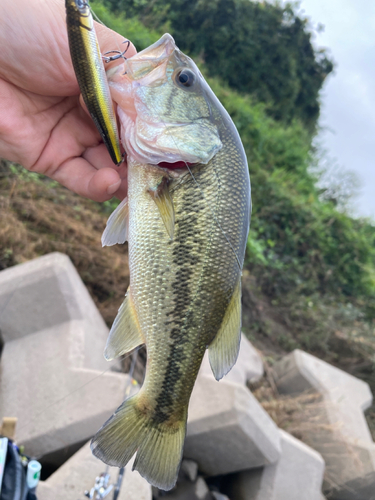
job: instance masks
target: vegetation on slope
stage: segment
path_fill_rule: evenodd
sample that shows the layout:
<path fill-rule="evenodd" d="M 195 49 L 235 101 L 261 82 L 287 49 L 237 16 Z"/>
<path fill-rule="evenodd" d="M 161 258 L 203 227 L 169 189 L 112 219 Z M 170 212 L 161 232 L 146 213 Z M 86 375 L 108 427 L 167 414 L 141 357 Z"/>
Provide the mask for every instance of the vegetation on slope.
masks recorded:
<path fill-rule="evenodd" d="M 208 74 L 219 77 L 228 83 L 230 87 L 253 96 L 259 101 L 267 103 L 267 112 L 276 119 L 289 123 L 296 117 L 311 131 L 314 130 L 319 113 L 318 93 L 326 77 L 333 69 L 333 63 L 327 56 L 324 50 L 315 51 L 311 43 L 311 34 L 307 29 L 307 20 L 299 16 L 291 5 L 272 4 L 267 2 L 252 2 L 248 0 L 154 0 L 150 2 L 135 0 L 105 0 L 112 10 L 132 16 L 137 15 L 147 26 L 160 31 L 169 30 L 182 50 L 200 58 L 204 63 Z"/>

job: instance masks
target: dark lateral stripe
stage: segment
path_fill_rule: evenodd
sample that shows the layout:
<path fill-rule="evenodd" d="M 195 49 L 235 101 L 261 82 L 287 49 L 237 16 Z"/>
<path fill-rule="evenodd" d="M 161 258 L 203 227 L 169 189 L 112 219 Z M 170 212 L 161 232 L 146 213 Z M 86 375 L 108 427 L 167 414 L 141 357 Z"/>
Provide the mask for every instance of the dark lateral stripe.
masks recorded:
<path fill-rule="evenodd" d="M 175 307 L 170 314 L 170 320 L 165 324 L 166 328 L 171 328 L 170 337 L 173 342 L 170 347 L 165 374 L 161 385 L 161 389 L 156 401 L 154 420 L 159 423 L 166 421 L 171 415 L 176 402 L 174 395 L 177 384 L 185 374 L 181 370 L 182 363 L 191 353 L 192 348 L 184 325 L 191 303 L 192 294 L 189 267 L 193 265 L 197 265 L 201 262 L 202 252 L 197 252 L 197 247 L 202 248 L 204 244 L 203 239 L 195 232 L 198 221 L 199 211 L 203 209 L 204 200 L 202 194 L 192 186 L 183 189 L 184 195 L 182 201 L 182 207 L 176 215 L 176 220 L 181 222 L 177 225 L 173 245 L 173 263 L 177 269 L 174 282 L 172 284 Z M 183 216 L 187 211 L 191 212 L 194 208 L 196 215 L 192 215 L 187 221 Z M 189 238 L 194 230 L 194 243 L 189 243 Z"/>

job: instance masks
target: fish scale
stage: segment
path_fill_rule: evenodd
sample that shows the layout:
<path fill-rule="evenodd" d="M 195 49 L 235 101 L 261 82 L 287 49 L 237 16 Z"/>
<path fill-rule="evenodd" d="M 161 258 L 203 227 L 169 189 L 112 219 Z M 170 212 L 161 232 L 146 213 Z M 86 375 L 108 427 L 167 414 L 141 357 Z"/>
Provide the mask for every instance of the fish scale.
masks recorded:
<path fill-rule="evenodd" d="M 130 91 L 132 63 L 136 67 L 137 59 L 130 58 L 124 83 L 126 98 L 143 99 L 131 132 L 126 128 L 132 122 L 127 119 L 123 122 L 122 136 L 132 152 L 128 157 L 128 198 L 127 202 L 130 284 L 125 301 L 111 330 L 106 350 L 109 358 L 121 354 L 142 343 L 147 345 L 147 364 L 144 382 L 139 394 L 125 401 L 94 438 L 92 444 L 93 453 L 110 465 L 124 466 L 133 454 L 137 453 L 134 466 L 152 485 L 168 490 L 175 484 L 181 459 L 186 428 L 188 403 L 205 351 L 209 348 L 210 361 L 215 377 L 219 379 L 229 371 L 237 358 L 240 336 L 240 281 L 249 225 L 250 209 L 250 186 L 246 157 L 237 131 L 227 113 L 204 81 L 193 62 L 178 51 L 170 35 L 165 35 L 161 40 L 138 55 L 142 63 L 142 78 L 138 81 L 134 73 L 134 88 Z M 175 172 L 139 160 L 150 151 L 155 151 L 155 126 L 165 138 L 163 145 L 173 150 L 177 161 L 184 160 L 192 154 L 206 158 L 183 170 Z M 180 65 L 196 72 L 199 85 L 196 92 L 179 88 L 170 75 L 177 75 Z M 150 74 L 146 72 L 145 59 L 154 49 L 160 51 L 164 46 L 167 62 L 160 60 L 166 75 L 163 82 L 160 70 L 150 57 Z M 144 149 L 132 149 L 131 139 L 141 130 Z M 115 99 L 120 107 L 122 88 L 114 76 Z M 173 233 L 164 212 L 170 215 L 174 214 Z M 157 71 L 158 85 L 152 79 L 152 71 Z M 165 162 L 162 149 L 158 153 Z"/>
<path fill-rule="evenodd" d="M 243 233 L 247 234 L 247 229 L 241 233 L 236 223 L 238 212 L 244 214 L 248 206 L 248 196 L 245 176 L 236 175 L 236 166 L 242 166 L 237 155 L 233 155 L 233 164 L 228 164 L 223 154 L 219 154 L 206 166 L 193 168 L 193 173 L 199 185 L 198 189 L 193 178 L 187 173 L 187 180 L 174 189 L 173 183 L 170 188 L 176 212 L 176 225 L 174 241 L 170 241 L 156 206 L 148 195 L 147 188 L 160 180 L 160 173 L 146 170 L 136 163 L 129 165 L 129 262 L 131 278 L 131 289 L 141 328 L 145 332 L 148 358 L 146 375 L 142 392 L 149 395 L 155 406 L 154 422 L 163 421 L 168 415 L 171 419 L 177 414 L 183 416 L 206 348 L 212 341 L 219 328 L 240 272 L 236 258 L 223 233 L 232 238 L 231 242 L 237 254 L 243 254 Z M 237 195 L 232 201 L 233 217 L 229 217 L 226 194 L 232 188 L 236 189 Z M 170 262 L 169 271 L 160 276 L 158 268 Z M 175 346 L 180 346 L 181 353 L 176 360 L 173 355 Z M 150 306 L 147 302 L 148 296 L 157 297 Z M 153 262 L 155 266 L 148 266 L 148 256 Z M 228 146 L 235 148 L 231 137 Z M 198 301 L 201 307 L 194 307 Z M 170 343 L 171 336 L 175 342 Z"/>

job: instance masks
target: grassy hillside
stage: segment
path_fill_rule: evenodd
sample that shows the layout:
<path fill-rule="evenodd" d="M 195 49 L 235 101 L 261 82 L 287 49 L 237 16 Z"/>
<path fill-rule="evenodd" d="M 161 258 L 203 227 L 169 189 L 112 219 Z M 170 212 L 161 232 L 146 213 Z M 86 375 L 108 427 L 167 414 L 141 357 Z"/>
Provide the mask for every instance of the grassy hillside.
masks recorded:
<path fill-rule="evenodd" d="M 130 17 L 138 16 L 148 28 L 169 31 L 175 38 L 177 44 L 183 51 L 201 59 L 212 76 L 218 76 L 227 82 L 231 88 L 250 94 L 258 100 L 267 104 L 267 113 L 275 119 L 289 123 L 295 118 L 299 118 L 310 132 L 314 131 L 320 108 L 318 93 L 326 77 L 333 69 L 333 63 L 328 57 L 324 49 L 315 50 L 311 43 L 311 33 L 307 27 L 309 21 L 296 12 L 296 7 L 289 3 L 241 0 L 155 0 L 148 2 L 141 0 L 103 0 L 108 7 L 118 15 Z"/>

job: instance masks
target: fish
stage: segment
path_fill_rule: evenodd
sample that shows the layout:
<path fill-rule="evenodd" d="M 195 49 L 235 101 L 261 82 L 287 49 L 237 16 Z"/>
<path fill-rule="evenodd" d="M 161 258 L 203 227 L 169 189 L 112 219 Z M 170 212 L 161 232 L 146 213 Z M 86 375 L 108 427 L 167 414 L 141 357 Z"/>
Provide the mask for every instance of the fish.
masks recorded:
<path fill-rule="evenodd" d="M 241 276 L 249 227 L 251 206 L 249 170 L 245 153 L 236 127 L 193 61 L 178 49 L 171 35 L 165 33 L 160 40 L 127 60 L 116 69 L 108 71 L 109 84 L 121 124 L 121 139 L 127 153 L 128 169 L 128 195 L 110 216 L 102 238 L 103 246 L 128 241 L 130 285 L 109 334 L 104 354 L 107 361 L 122 355 L 145 343 L 147 351 L 147 361 L 144 381 L 139 393 L 127 398 L 91 440 L 92 453 L 108 465 L 122 467 L 136 454 L 133 466 L 150 484 L 167 491 L 175 485 L 182 457 L 186 430 L 189 399 L 204 355 L 207 348 L 213 374 L 218 381 L 232 368 L 238 356 L 241 327 Z"/>
<path fill-rule="evenodd" d="M 120 165 L 123 160 L 120 144 L 117 122 L 101 53 L 95 31 L 94 23 L 88 2 L 83 0 L 65 0 L 67 29 L 70 52 L 73 66 L 84 101 L 89 112 L 115 165 Z"/>

